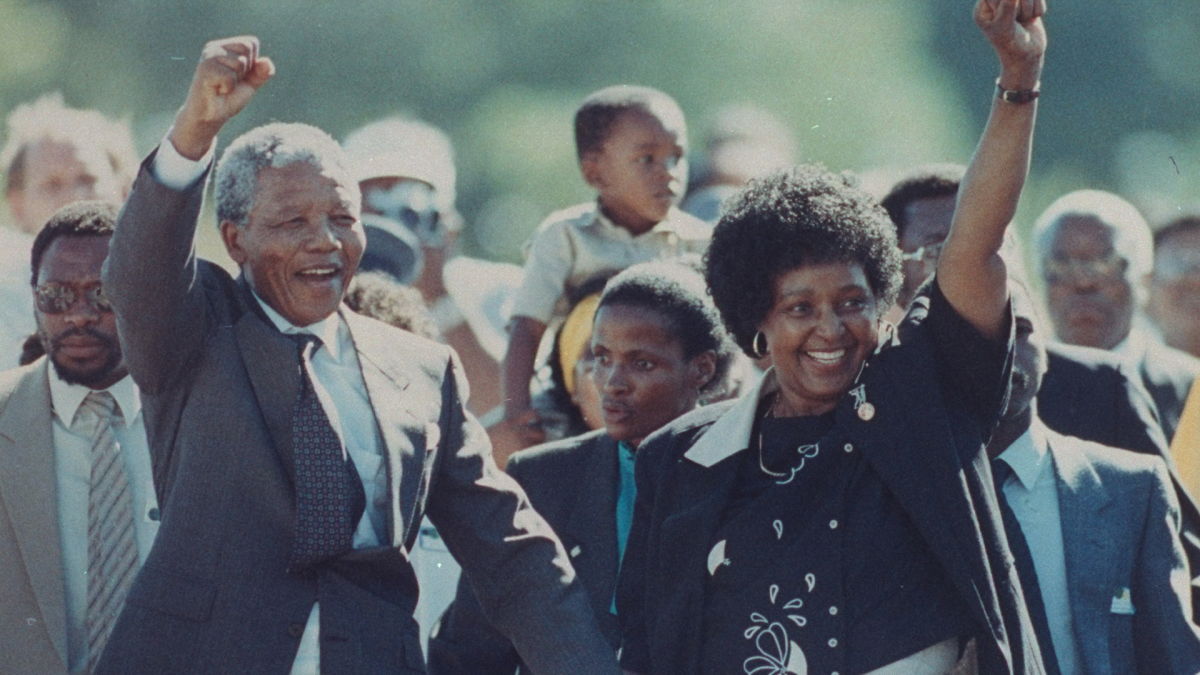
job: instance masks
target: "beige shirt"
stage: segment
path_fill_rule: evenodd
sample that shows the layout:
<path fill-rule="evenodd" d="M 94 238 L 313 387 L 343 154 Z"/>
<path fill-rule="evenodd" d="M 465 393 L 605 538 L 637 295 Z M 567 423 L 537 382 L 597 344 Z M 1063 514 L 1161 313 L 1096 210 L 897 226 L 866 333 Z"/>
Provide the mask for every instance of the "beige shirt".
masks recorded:
<path fill-rule="evenodd" d="M 615 224 L 601 213 L 596 202 L 589 202 L 553 213 L 540 226 L 528 245 L 523 279 L 514 301 L 512 315 L 532 318 L 545 323 L 565 314 L 569 308 L 568 296 L 589 280 L 604 274 L 617 272 L 637 263 L 704 252 L 711 237 L 712 226 L 675 208 L 670 209 L 667 218 L 645 233 L 635 236 L 625 229 Z"/>

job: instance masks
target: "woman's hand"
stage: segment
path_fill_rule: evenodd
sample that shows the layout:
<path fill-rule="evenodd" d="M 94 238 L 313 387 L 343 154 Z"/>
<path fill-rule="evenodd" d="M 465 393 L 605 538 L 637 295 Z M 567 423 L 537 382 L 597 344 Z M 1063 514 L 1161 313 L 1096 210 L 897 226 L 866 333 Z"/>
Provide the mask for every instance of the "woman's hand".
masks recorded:
<path fill-rule="evenodd" d="M 974 19 L 996 52 L 1002 67 L 1001 84 L 1005 89 L 1016 90 L 1033 89 L 1037 86 L 1047 42 L 1045 30 L 1041 18 L 1046 10 L 1045 0 L 979 0 L 974 11 Z"/>

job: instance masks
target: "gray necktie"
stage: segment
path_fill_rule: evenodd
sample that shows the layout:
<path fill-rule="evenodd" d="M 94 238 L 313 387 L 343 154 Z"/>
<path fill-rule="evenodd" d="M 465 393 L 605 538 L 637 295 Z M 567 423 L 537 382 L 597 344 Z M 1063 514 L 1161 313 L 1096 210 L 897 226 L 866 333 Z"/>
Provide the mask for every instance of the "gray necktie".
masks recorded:
<path fill-rule="evenodd" d="M 122 607 L 139 567 L 131 497 L 124 459 L 112 431 L 116 405 L 112 395 L 105 391 L 93 391 L 85 398 L 71 426 L 72 432 L 92 439 L 92 464 L 90 478 L 88 537 L 88 588 L 87 629 L 89 670 L 94 670 Z"/>

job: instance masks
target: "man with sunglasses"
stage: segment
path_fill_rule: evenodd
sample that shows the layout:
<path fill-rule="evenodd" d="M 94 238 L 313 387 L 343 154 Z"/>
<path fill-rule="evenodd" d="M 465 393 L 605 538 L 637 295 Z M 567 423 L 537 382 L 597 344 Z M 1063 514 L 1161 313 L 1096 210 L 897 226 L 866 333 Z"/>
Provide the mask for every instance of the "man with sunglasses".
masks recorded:
<path fill-rule="evenodd" d="M 1138 374 L 1153 399 L 1161 425 L 1168 441 L 1173 435 L 1193 381 L 1200 372 L 1200 359 L 1166 345 L 1152 333 L 1142 313 L 1147 301 L 1147 285 L 1152 271 L 1153 241 L 1149 226 L 1134 206 L 1114 194 L 1093 190 L 1079 190 L 1060 197 L 1039 218 L 1033 230 L 1041 272 L 1046 285 L 1047 307 L 1058 339 L 1063 343 L 1109 350 L 1120 356 Z"/>
<path fill-rule="evenodd" d="M 31 364 L 0 375 L 0 656 L 0 674 L 89 672 L 98 660 L 136 574 L 157 534 L 159 514 L 139 393 L 125 367 L 114 312 L 101 286 L 101 274 L 117 214 L 117 206 L 96 201 L 75 203 L 55 213 L 32 244 L 32 282 L 38 335 L 48 355 Z"/>

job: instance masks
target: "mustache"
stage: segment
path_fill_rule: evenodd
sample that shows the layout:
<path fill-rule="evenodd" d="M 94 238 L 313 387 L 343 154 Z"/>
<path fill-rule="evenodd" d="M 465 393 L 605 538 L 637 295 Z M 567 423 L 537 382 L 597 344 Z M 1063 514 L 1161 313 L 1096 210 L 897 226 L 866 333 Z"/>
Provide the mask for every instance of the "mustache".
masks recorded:
<path fill-rule="evenodd" d="M 100 332 L 93 328 L 71 328 L 51 338 L 50 351 L 56 351 L 61 348 L 63 341 L 73 337 L 88 337 L 100 341 L 107 347 L 111 349 L 116 346 L 116 341 L 110 336 Z"/>

